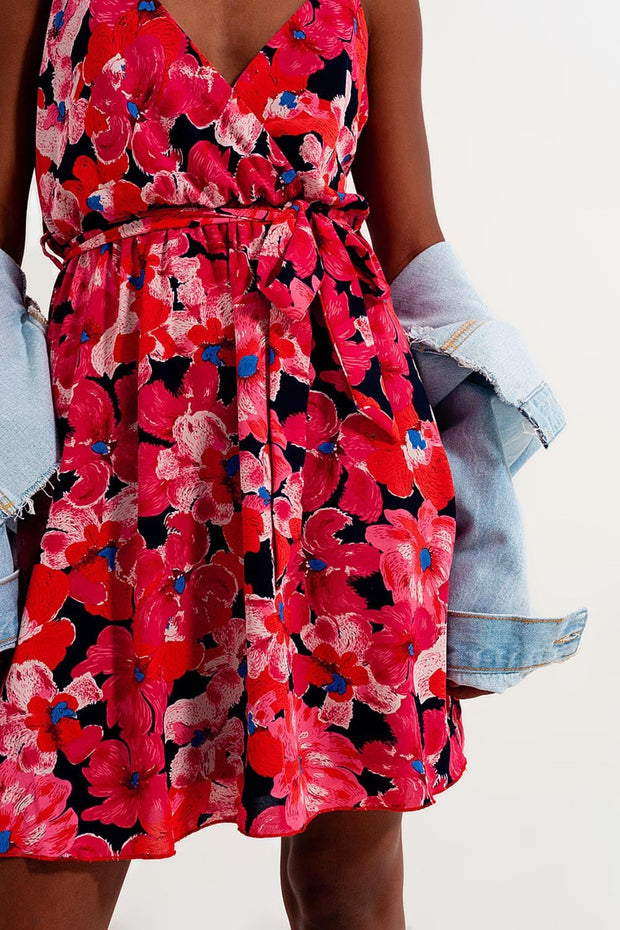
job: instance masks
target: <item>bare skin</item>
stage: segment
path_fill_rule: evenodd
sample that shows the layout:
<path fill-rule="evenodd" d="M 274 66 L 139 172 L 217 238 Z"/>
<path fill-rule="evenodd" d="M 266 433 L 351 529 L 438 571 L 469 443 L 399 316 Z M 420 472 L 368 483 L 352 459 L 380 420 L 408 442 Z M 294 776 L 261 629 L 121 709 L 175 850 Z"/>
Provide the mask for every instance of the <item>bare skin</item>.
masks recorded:
<path fill-rule="evenodd" d="M 352 172 L 355 185 L 370 203 L 369 228 L 373 244 L 388 281 L 425 248 L 444 239 L 435 211 L 421 96 L 422 33 L 418 0 L 362 0 L 369 36 L 368 83 L 370 117 L 361 136 Z M 317 816 L 302 833 L 281 840 L 281 885 L 291 930 L 311 930 L 328 926 L 333 930 L 404 930 L 401 814 L 387 811 L 332 812 Z M 36 103 L 36 83 L 51 0 L 0 0 L 2 77 L 0 93 L 0 246 L 21 264 L 24 249 L 27 199 L 35 158 L 33 115 Z M 129 865 L 128 861 L 93 863 L 16 858 L 0 860 L 0 930 L 68 930 L 107 930 Z M 231 85 L 259 49 L 301 4 L 301 0 L 227 0 L 167 0 L 166 7 Z M 20 527 L 19 562 L 23 577 L 23 596 L 43 523 L 35 520 Z M 460 699 L 491 693 L 448 683 L 448 693 Z M 0 654 L 0 685 L 11 662 L 12 650 Z"/>

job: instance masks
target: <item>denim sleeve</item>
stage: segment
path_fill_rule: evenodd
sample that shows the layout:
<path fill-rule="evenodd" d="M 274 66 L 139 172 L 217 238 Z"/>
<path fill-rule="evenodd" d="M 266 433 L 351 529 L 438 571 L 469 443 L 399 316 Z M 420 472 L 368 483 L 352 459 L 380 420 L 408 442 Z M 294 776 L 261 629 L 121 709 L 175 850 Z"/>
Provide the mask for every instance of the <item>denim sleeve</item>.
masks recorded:
<path fill-rule="evenodd" d="M 500 692 L 516 684 L 537 668 L 569 658 L 577 651 L 587 616 L 585 607 L 552 617 L 541 617 L 532 611 L 527 573 L 527 555 L 521 507 L 499 435 L 496 406 L 500 404 L 489 385 L 476 374 L 470 374 L 435 405 L 435 414 L 454 479 L 456 510 L 456 542 L 450 575 L 447 623 L 447 676 L 457 684 Z"/>
<path fill-rule="evenodd" d="M 12 549 L 8 537 L 8 523 L 5 521 L 0 524 L 0 652 L 12 648 L 16 645 L 19 626 L 18 611 L 18 571 L 15 567 Z"/>
<path fill-rule="evenodd" d="M 587 609 L 583 607 L 561 617 L 537 617 L 450 611 L 448 617 L 447 678 L 457 684 L 500 693 L 519 682 L 536 669 L 568 659 L 577 652 L 587 617 Z"/>

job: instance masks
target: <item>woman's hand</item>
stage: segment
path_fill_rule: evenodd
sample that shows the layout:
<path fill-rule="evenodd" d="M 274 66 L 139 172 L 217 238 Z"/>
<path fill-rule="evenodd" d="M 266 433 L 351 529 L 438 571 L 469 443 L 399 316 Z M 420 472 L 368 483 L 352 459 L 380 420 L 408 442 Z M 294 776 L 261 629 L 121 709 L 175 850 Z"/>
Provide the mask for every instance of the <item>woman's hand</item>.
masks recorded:
<path fill-rule="evenodd" d="M 464 699 L 476 697 L 483 695 L 496 693 L 492 691 L 481 690 L 473 687 L 459 685 L 449 680 L 447 682 L 447 693 L 452 697 L 458 699 Z"/>

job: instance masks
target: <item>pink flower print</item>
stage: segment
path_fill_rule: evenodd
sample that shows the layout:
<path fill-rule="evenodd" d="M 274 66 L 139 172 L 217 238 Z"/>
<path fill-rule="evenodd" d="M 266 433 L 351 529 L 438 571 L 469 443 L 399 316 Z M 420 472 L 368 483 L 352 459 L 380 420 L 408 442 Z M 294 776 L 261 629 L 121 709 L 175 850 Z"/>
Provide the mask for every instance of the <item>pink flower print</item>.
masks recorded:
<path fill-rule="evenodd" d="M 171 764 L 170 775 L 172 785 L 178 788 L 185 787 L 209 778 L 224 782 L 235 778 L 242 766 L 241 759 L 244 747 L 244 727 L 239 717 L 228 718 L 228 707 L 225 694 L 215 695 L 209 683 L 204 693 L 193 699 L 182 699 L 169 706 L 165 719 L 165 739 L 180 746 Z"/>
<path fill-rule="evenodd" d="M 369 611 L 366 616 L 375 623 L 383 625 L 383 629 L 373 634 L 367 658 L 377 681 L 403 693 L 414 691 L 414 666 L 420 654 L 434 645 L 441 633 L 432 615 L 421 605 L 415 608 L 411 604 L 404 600 L 393 606 L 384 606 L 380 611 Z"/>
<path fill-rule="evenodd" d="M 354 699 L 383 714 L 393 713 L 398 707 L 402 699 L 393 689 L 379 683 L 375 678 L 367 656 L 372 653 L 372 636 L 370 624 L 366 614 L 359 616 L 348 614 L 343 616 L 330 617 L 322 616 L 303 627 L 300 634 L 305 648 L 310 654 L 301 651 L 293 656 L 293 676 L 295 692 L 300 695 L 304 694 L 310 683 L 324 689 L 325 698 L 318 712 L 321 721 L 346 728 L 351 723 Z"/>
<path fill-rule="evenodd" d="M 58 690 L 48 667 L 41 661 L 27 660 L 11 666 L 6 681 L 7 702 L 0 704 L 0 752 L 17 762 L 23 771 L 45 774 L 53 772 L 60 750 L 73 765 L 80 762 L 89 755 L 101 739 L 102 728 L 94 724 L 82 728 L 78 713 L 82 708 L 101 700 L 101 691 L 90 674 L 77 677 L 62 691 Z"/>
<path fill-rule="evenodd" d="M 286 682 L 290 673 L 290 656 L 291 648 L 289 635 L 284 620 L 284 606 L 281 600 L 276 607 L 272 600 L 254 597 L 248 600 L 246 609 L 248 648 L 247 663 L 248 675 L 252 678 L 258 677 L 262 671 L 267 670 L 272 681 Z"/>
<path fill-rule="evenodd" d="M 455 521 L 453 517 L 439 516 L 430 501 L 424 501 L 420 508 L 417 520 L 405 510 L 386 510 L 385 515 L 390 525 L 377 525 L 369 527 L 366 532 L 366 539 L 381 551 L 381 571 L 387 585 L 393 593 L 395 602 L 413 600 L 416 604 L 425 606 L 432 615 L 436 610 L 437 590 L 448 578 L 452 560 L 455 534 Z"/>
<path fill-rule="evenodd" d="M 194 182 L 203 193 L 200 198 L 205 197 L 208 205 L 215 207 L 228 203 L 237 192 L 233 174 L 229 168 L 230 151 L 203 139 L 194 143 L 189 154 L 187 171 L 190 181 Z"/>
<path fill-rule="evenodd" d="M 193 55 L 185 54 L 177 57 L 172 61 L 159 103 L 159 111 L 163 119 L 173 120 L 182 114 L 197 128 L 204 129 L 216 120 L 220 113 L 222 104 L 216 92 L 213 70 L 210 66 L 199 63 Z M 165 46 L 168 37 L 164 21 L 157 21 L 152 28 Z"/>
<path fill-rule="evenodd" d="M 392 731 L 395 742 L 370 741 L 365 743 L 361 753 L 363 765 L 372 772 L 387 778 L 394 784 L 382 796 L 387 807 L 407 809 L 421 808 L 430 796 L 428 779 L 431 768 L 426 750 L 421 739 L 419 722 L 416 707 L 412 700 L 402 705 L 398 713 L 386 718 L 386 722 Z M 361 803 L 361 807 L 372 806 L 365 800 Z"/>
<path fill-rule="evenodd" d="M 58 779 L 53 775 L 36 774 L 22 771 L 14 761 L 7 759 L 0 766 L 0 855 L 16 850 L 20 854 L 53 859 L 61 857 L 71 845 L 77 832 L 78 822 L 77 814 L 66 805 L 72 789 L 70 781 Z"/>
<path fill-rule="evenodd" d="M 86 821 L 96 820 L 123 828 L 133 827 L 138 820 L 144 830 L 150 833 L 156 833 L 163 829 L 168 813 L 167 779 L 163 771 L 164 757 L 161 739 L 156 733 L 132 738 L 130 745 L 118 739 L 105 740 L 97 747 L 83 771 L 89 783 L 89 793 L 96 797 L 106 799 L 101 803 L 86 809 L 82 812 L 82 819 Z"/>
<path fill-rule="evenodd" d="M 272 793 L 275 798 L 286 798 L 286 819 L 291 832 L 300 830 L 309 818 L 324 809 L 350 808 L 362 801 L 366 793 L 355 776 L 361 774 L 363 766 L 359 755 L 349 739 L 342 735 L 328 730 L 328 725 L 321 722 L 316 708 L 302 705 L 292 712 L 297 721 L 294 729 L 282 718 L 277 718 L 273 725 L 273 735 L 284 745 L 284 759 L 282 770 L 275 776 Z"/>
<path fill-rule="evenodd" d="M 89 379 L 76 383 L 68 417 L 71 432 L 65 443 L 62 467 L 64 471 L 76 470 L 79 488 L 74 489 L 74 497 L 83 506 L 91 504 L 105 493 L 109 479 L 113 472 L 123 481 L 128 483 L 135 480 L 135 456 L 137 436 L 131 424 L 135 422 L 128 411 L 117 424 L 112 398 L 104 388 Z"/>
<path fill-rule="evenodd" d="M 157 665 L 153 667 L 151 662 L 152 656 L 141 649 L 139 654 L 129 631 L 122 627 L 108 626 L 101 631 L 96 643 L 88 648 L 87 657 L 75 667 L 74 674 L 106 675 L 101 689 L 106 705 L 106 718 L 109 728 L 117 724 L 122 728 L 124 738 L 145 734 L 152 726 L 161 727 L 168 694 L 168 687 Z"/>
<path fill-rule="evenodd" d="M 364 598 L 355 591 L 354 582 L 356 578 L 368 577 L 379 568 L 379 552 L 371 545 L 342 542 L 338 536 L 351 523 L 351 518 L 334 508 L 324 508 L 307 519 L 303 540 L 303 551 L 299 568 L 304 574 L 305 588 L 310 604 L 317 614 L 337 614 L 364 610 L 367 606 Z"/>
<path fill-rule="evenodd" d="M 270 46 L 276 48 L 274 59 L 275 67 L 283 73 L 294 75 L 310 75 L 324 66 L 322 59 L 334 57 L 341 50 L 341 39 L 328 15 L 316 16 L 314 7 L 309 3 L 305 3 L 270 41 Z"/>
<path fill-rule="evenodd" d="M 142 31 L 124 48 L 120 39 L 118 52 L 97 74 L 92 83 L 89 105 L 96 113 L 87 115 L 93 128 L 96 124 L 96 116 L 102 116 L 105 128 L 91 132 L 91 138 L 98 160 L 113 162 L 125 151 L 130 149 L 136 163 L 141 170 L 149 174 L 162 170 L 176 170 L 179 165 L 180 154 L 170 145 L 169 131 L 166 121 L 160 112 L 159 105 L 166 68 L 166 55 L 160 39 L 154 34 Z"/>

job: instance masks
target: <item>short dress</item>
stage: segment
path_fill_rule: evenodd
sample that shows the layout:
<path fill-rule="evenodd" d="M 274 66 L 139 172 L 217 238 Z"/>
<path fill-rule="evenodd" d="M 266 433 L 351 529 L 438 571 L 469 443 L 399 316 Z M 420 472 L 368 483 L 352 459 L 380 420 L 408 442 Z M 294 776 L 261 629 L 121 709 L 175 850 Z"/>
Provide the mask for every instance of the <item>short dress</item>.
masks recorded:
<path fill-rule="evenodd" d="M 299 834 L 319 813 L 338 810 L 416 810 L 427 806 L 462 775 L 466 765 L 460 703 L 446 693 L 446 617 L 456 523 L 454 486 L 444 446 L 376 254 L 360 228 L 369 211 L 365 198 L 344 188 L 367 113 L 367 26 L 360 0 L 305 0 L 230 85 L 158 0 L 53 0 L 39 77 L 36 134 L 36 177 L 48 253 L 58 264 L 47 333 L 62 457 L 9 671 L 0 694 L 0 856 L 93 860 L 170 857 L 179 839 L 213 823 L 232 822 L 246 836 L 269 837 Z"/>

